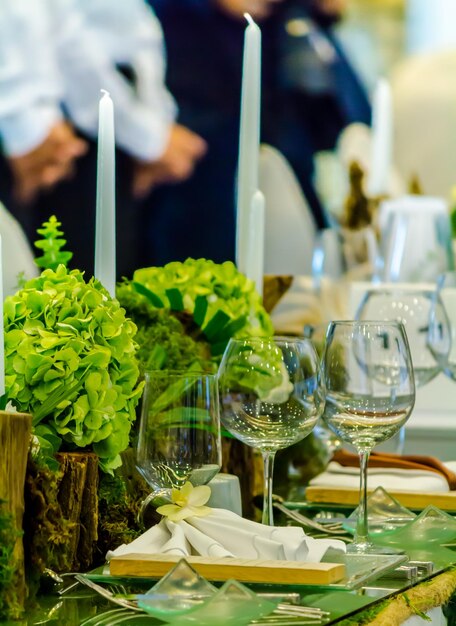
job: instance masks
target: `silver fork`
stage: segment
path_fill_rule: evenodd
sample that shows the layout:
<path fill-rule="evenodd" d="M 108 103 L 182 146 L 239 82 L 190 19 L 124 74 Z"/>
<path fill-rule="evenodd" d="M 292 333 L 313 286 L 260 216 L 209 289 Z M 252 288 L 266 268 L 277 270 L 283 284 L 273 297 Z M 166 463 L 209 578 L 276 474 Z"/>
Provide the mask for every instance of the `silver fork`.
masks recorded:
<path fill-rule="evenodd" d="M 274 499 L 273 503 L 273 507 L 280 511 L 288 517 L 301 524 L 319 531 L 326 534 L 337 535 L 347 535 L 347 533 L 342 526 L 342 522 L 338 522 L 333 524 L 321 524 L 312 519 L 305 516 L 297 511 L 292 510 L 283 505 L 281 501 Z"/>

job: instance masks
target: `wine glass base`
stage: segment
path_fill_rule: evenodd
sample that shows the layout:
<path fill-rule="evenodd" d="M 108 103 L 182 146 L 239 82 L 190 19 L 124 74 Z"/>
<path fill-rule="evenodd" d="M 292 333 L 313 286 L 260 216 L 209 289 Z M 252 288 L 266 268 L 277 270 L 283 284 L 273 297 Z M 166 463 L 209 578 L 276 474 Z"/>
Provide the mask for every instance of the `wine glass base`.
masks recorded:
<path fill-rule="evenodd" d="M 138 524 L 146 529 L 159 522 L 162 517 L 156 512 L 156 508 L 161 505 L 171 503 L 171 489 L 160 489 L 162 490 L 157 490 L 149 494 L 141 503 L 137 518 Z"/>
<path fill-rule="evenodd" d="M 358 554 L 362 555 L 366 554 L 377 555 L 397 555 L 404 554 L 405 551 L 394 547 L 386 546 L 380 546 L 370 542 L 366 543 L 355 543 L 347 544 L 347 554 Z"/>

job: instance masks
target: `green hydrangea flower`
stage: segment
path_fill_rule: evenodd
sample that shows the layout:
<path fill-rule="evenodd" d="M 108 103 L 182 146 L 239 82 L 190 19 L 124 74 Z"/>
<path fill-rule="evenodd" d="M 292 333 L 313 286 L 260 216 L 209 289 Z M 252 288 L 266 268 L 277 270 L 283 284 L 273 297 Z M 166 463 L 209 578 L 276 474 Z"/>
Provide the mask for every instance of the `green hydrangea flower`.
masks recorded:
<path fill-rule="evenodd" d="M 13 296 L 6 298 L 4 305 L 5 349 L 5 381 L 7 397 L 18 410 L 30 412 L 33 416 L 35 434 L 44 441 L 46 450 L 55 451 L 59 443 L 66 449 L 91 447 L 100 457 L 100 464 L 105 471 L 110 471 L 121 464 L 119 453 L 128 446 L 130 429 L 135 417 L 135 409 L 142 390 L 142 384 L 138 384 L 139 372 L 136 356 L 135 324 L 125 316 L 125 311 L 116 299 L 112 299 L 98 280 L 92 278 L 86 283 L 82 272 L 59 266 L 56 270 L 46 269 L 40 276 L 29 281 Z"/>
<path fill-rule="evenodd" d="M 167 308 L 175 312 L 183 312 L 191 315 L 197 326 L 201 328 L 205 339 L 210 344 L 212 356 L 216 357 L 222 354 L 230 337 L 237 336 L 269 336 L 273 334 L 273 327 L 269 316 L 263 307 L 260 295 L 256 292 L 254 283 L 238 271 L 234 263 L 227 261 L 219 265 L 211 260 L 190 258 L 183 262 L 173 262 L 161 267 L 151 267 L 137 270 L 134 274 L 132 285 L 139 293 L 149 300 L 150 305 L 156 308 Z"/>

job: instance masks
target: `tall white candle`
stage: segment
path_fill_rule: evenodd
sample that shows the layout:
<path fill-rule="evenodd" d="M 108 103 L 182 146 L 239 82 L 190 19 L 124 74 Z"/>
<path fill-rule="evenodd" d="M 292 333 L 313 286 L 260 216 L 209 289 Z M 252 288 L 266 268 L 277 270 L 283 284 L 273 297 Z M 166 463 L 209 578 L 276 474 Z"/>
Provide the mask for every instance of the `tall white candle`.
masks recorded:
<path fill-rule="evenodd" d="M 387 195 L 389 191 L 389 183 L 392 160 L 393 138 L 393 113 L 391 89 L 387 79 L 380 79 L 377 84 L 374 94 L 372 104 L 372 141 L 371 164 L 368 185 L 368 193 L 372 196 Z"/>
<path fill-rule="evenodd" d="M 237 184 L 236 262 L 239 270 L 245 273 L 247 268 L 248 237 L 250 209 L 253 195 L 258 187 L 259 148 L 260 134 L 261 78 L 261 31 L 249 15 L 245 14 L 248 24 L 245 32 L 242 83 L 239 154 Z"/>
<path fill-rule="evenodd" d="M 0 329 L 0 397 L 5 394 L 5 373 L 4 350 L 4 333 L 3 310 L 3 263 L 2 240 L 0 234 L 0 322 L 1 320 Z"/>
<path fill-rule="evenodd" d="M 107 91 L 102 90 L 103 94 L 99 103 L 98 155 L 97 168 L 96 223 L 95 248 L 95 264 L 94 275 L 108 291 L 113 298 L 115 296 L 116 268 L 116 248 L 115 239 L 116 235 L 115 222 L 115 149 L 114 116 L 113 103 Z"/>
<path fill-rule="evenodd" d="M 264 261 L 265 214 L 265 199 L 263 193 L 258 189 L 252 196 L 250 211 L 249 224 L 248 252 L 247 257 L 248 261 L 246 274 L 255 284 L 256 289 L 261 296 L 263 295 Z"/>

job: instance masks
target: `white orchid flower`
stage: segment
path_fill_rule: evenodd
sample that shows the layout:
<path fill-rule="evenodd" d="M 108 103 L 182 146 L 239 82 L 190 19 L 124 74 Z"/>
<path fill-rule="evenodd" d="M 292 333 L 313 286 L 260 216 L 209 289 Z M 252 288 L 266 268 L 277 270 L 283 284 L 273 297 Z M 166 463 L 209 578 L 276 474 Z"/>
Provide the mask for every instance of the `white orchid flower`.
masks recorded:
<path fill-rule="evenodd" d="M 171 521 L 178 522 L 192 516 L 196 516 L 200 517 L 208 515 L 212 510 L 210 507 L 204 506 L 210 498 L 211 490 L 208 485 L 194 487 L 191 482 L 187 481 L 181 489 L 172 489 L 171 496 L 173 504 L 167 504 L 157 508 L 158 513 L 166 517 Z"/>

